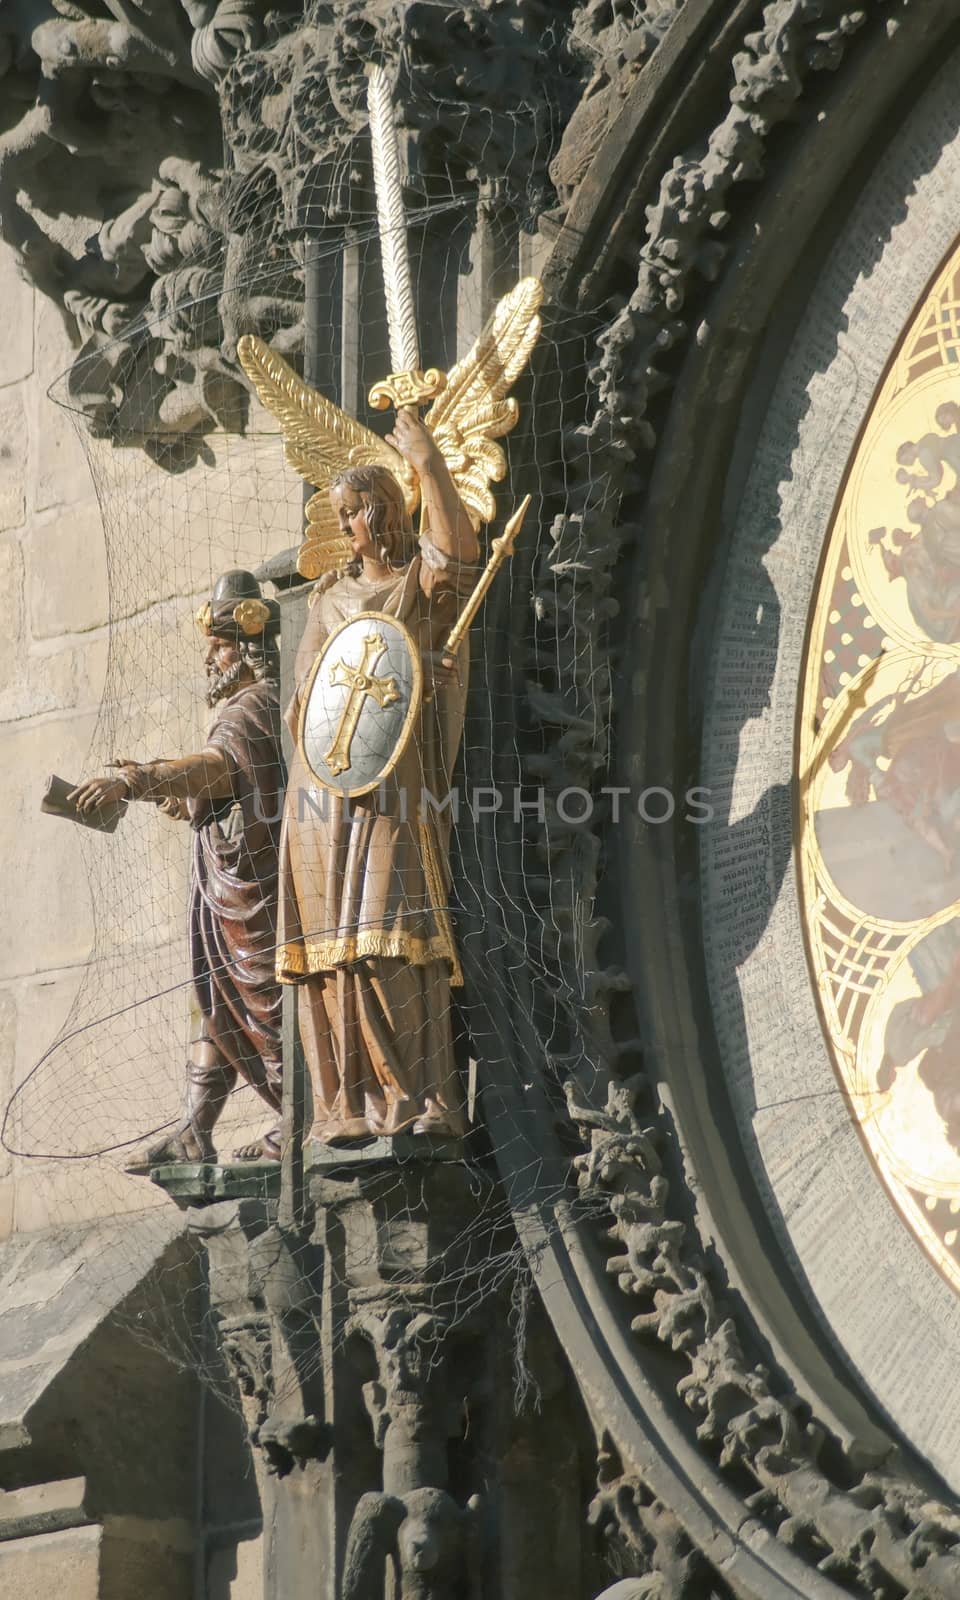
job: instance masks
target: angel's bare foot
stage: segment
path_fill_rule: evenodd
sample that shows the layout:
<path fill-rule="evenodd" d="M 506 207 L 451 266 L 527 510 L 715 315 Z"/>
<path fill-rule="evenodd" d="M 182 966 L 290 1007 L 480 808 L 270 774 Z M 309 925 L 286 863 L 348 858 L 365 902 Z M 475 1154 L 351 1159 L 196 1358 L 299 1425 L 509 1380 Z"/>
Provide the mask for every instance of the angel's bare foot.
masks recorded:
<path fill-rule="evenodd" d="M 280 1137 L 281 1133 L 280 1127 L 275 1127 L 258 1139 L 235 1149 L 232 1156 L 235 1161 L 279 1161 L 281 1157 Z"/>

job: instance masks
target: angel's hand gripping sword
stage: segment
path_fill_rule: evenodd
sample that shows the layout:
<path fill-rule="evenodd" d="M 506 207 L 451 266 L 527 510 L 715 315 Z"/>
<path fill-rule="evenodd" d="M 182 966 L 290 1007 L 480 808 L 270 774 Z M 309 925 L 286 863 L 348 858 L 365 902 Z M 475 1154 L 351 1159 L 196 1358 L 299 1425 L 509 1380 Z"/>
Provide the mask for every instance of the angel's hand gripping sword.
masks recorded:
<path fill-rule="evenodd" d="M 490 485 L 506 476 L 507 460 L 498 442 L 516 423 L 519 408 L 510 391 L 524 368 L 540 332 L 541 283 L 535 278 L 522 279 L 499 303 L 467 355 L 446 374 L 435 369 L 421 370 L 408 254 L 397 141 L 388 83 L 381 68 L 370 71 L 369 103 L 384 281 L 392 359 L 397 370 L 370 390 L 370 403 L 376 409 L 432 403 L 424 421 L 439 449 L 474 528 L 493 519 L 497 510 Z M 238 342 L 237 355 L 262 404 L 280 421 L 287 462 L 317 489 L 306 506 L 307 524 L 297 563 L 301 575 L 312 580 L 348 561 L 350 550 L 329 499 L 330 484 L 346 466 L 377 465 L 386 468 L 401 486 L 408 514 L 414 514 L 420 496 L 416 472 L 392 445 L 306 384 L 281 356 L 254 334 L 245 334 Z"/>

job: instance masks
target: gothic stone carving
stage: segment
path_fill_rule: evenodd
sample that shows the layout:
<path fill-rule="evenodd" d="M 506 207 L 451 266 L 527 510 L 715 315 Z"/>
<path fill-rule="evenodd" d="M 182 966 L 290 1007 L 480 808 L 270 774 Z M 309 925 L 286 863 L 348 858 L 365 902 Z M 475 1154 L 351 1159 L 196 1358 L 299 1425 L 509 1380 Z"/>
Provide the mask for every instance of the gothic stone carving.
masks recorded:
<path fill-rule="evenodd" d="M 389 1564 L 397 1600 L 478 1600 L 482 1593 L 480 1574 L 479 1499 L 474 1496 L 464 1510 L 444 1490 L 423 1487 L 400 1495 L 373 1492 L 362 1495 L 352 1520 L 345 1559 L 343 1600 L 380 1600 L 384 1592 L 384 1576 Z"/>
<path fill-rule="evenodd" d="M 343 1577 L 344 1600 L 379 1600 L 385 1591 L 407 1600 L 480 1600 L 484 1588 L 485 1507 L 478 1492 L 489 1479 L 493 1435 L 484 1435 L 482 1384 L 505 1313 L 496 1266 L 505 1242 L 492 1227 L 490 1209 L 477 1229 L 477 1208 L 492 1199 L 481 1173 L 460 1163 L 427 1163 L 399 1179 L 386 1172 L 363 1183 L 364 1199 L 345 1193 L 341 1203 L 328 1191 L 344 1220 L 347 1258 L 355 1263 L 349 1274 L 345 1351 L 354 1382 L 373 1366 L 373 1374 L 362 1383 L 362 1396 L 381 1461 L 379 1478 L 357 1499 L 348 1530 Z M 388 1571 L 395 1587 L 383 1588 Z"/>
<path fill-rule="evenodd" d="M 610 4 L 608 0 L 587 0 L 575 8 L 567 41 L 568 51 L 580 70 L 583 86 L 549 171 L 561 205 L 565 205 L 581 183 L 646 60 L 666 33 L 682 7 L 682 0 L 647 0 L 646 4 L 625 8 Z"/>
<path fill-rule="evenodd" d="M 613 1221 L 608 1269 L 639 1306 L 631 1325 L 641 1337 L 653 1339 L 683 1359 L 686 1371 L 677 1381 L 677 1393 L 696 1419 L 696 1436 L 723 1468 L 748 1471 L 758 1487 L 745 1502 L 754 1514 L 771 1520 L 780 1538 L 831 1577 L 871 1593 L 910 1589 L 917 1568 L 923 1569 L 923 1594 L 945 1600 L 960 1584 L 960 1519 L 895 1470 L 858 1472 L 848 1463 L 852 1488 L 835 1483 L 821 1460 L 826 1435 L 764 1366 L 746 1360 L 733 1317 L 714 1292 L 702 1255 L 686 1224 L 668 1215 L 669 1186 L 658 1151 L 664 1133 L 637 1114 L 636 1101 L 644 1086 L 639 1083 L 610 1086 L 606 1108 L 600 1112 L 582 1105 L 572 1084 L 568 1093 L 572 1117 L 589 1133 L 590 1149 L 575 1161 L 583 1190 L 607 1195 Z M 619 1485 L 613 1494 L 603 1483 L 594 1507 L 640 1557 L 645 1557 L 642 1484 Z M 685 1574 L 668 1593 L 684 1595 Z"/>
<path fill-rule="evenodd" d="M 379 1600 L 387 1565 L 392 1566 L 397 1594 L 404 1600 L 456 1600 L 459 1595 L 481 1596 L 480 1561 L 481 1499 L 474 1494 L 462 1509 L 448 1492 L 447 1444 L 461 1429 L 464 1400 L 451 1380 L 448 1318 L 432 1306 L 433 1292 L 399 1289 L 392 1295 L 355 1293 L 351 1331 L 369 1343 L 377 1361 L 378 1377 L 364 1386 L 364 1398 L 383 1460 L 383 1492 L 366 1492 L 358 1502 L 350 1526 L 344 1569 L 344 1600 Z"/>
<path fill-rule="evenodd" d="M 220 1345 L 231 1373 L 235 1379 L 241 1394 L 249 1404 L 245 1409 L 249 1432 L 254 1441 L 267 1417 L 272 1394 L 271 1333 L 269 1319 L 263 1315 L 240 1315 L 221 1319 L 219 1327 Z"/>
<path fill-rule="evenodd" d="M 203 1240 L 208 1254 L 210 1299 L 222 1352 L 239 1390 L 251 1443 L 258 1449 L 267 1474 L 282 1478 L 308 1461 L 322 1460 L 330 1449 L 330 1430 L 322 1418 L 322 1363 L 316 1359 L 320 1337 L 317 1298 L 317 1254 L 307 1237 L 281 1231 L 276 1225 L 275 1204 L 246 1199 L 198 1206 L 191 1219 L 191 1230 Z M 200 1182 L 195 1195 L 201 1201 L 206 1198 Z"/>
<path fill-rule="evenodd" d="M 282 247 L 277 229 L 301 223 L 299 172 L 278 128 L 295 124 L 309 151 L 349 173 L 360 152 L 356 66 L 375 39 L 386 54 L 407 26 L 411 187 L 425 191 L 434 153 L 451 133 L 491 154 L 490 170 L 456 174 L 466 186 L 503 180 L 499 138 L 482 139 L 483 103 L 458 82 L 456 100 L 471 107 L 454 129 L 435 87 L 451 55 L 430 62 L 434 39 L 417 5 L 391 15 L 361 2 L 338 8 L 337 34 L 288 33 L 256 12 L 236 27 L 243 6 L 190 8 L 190 27 L 210 29 L 200 47 L 175 9 L 146 5 L 136 30 L 122 19 L 83 25 L 35 5 L 28 27 L 6 22 L 0 68 L 10 92 L 0 137 L 0 202 L 6 231 L 38 285 L 66 305 L 104 362 L 102 381 L 84 407 L 111 435 L 157 440 L 243 411 L 230 345 L 248 325 L 298 344 L 296 267 L 260 302 L 234 287 L 213 306 L 215 281 L 203 276 L 226 233 L 230 283 L 246 282 L 252 261 Z M 719 1294 L 688 1222 L 671 1210 L 664 1149 L 675 1146 L 670 1124 L 654 1107 L 640 1118 L 633 1086 L 621 1082 L 634 1048 L 616 1038 L 608 1012 L 624 976 L 601 965 L 598 926 L 584 952 L 575 907 L 596 901 L 599 840 L 549 817 L 546 856 L 567 867 L 567 889 L 553 882 L 550 926 L 560 928 L 548 978 L 572 1035 L 590 1058 L 572 1090 L 572 1113 L 585 1142 L 577 1174 L 587 1197 L 609 1207 L 613 1271 L 640 1338 L 654 1341 L 670 1359 L 706 1460 L 754 1486 L 745 1506 L 817 1567 L 861 1593 L 951 1596 L 960 1588 L 958 1519 L 898 1471 L 862 1473 L 849 1461 L 831 1478 L 818 1425 L 806 1417 L 785 1381 L 745 1354 L 748 1339 Z M 729 104 L 701 147 L 681 150 L 650 205 L 634 291 L 597 340 L 596 390 L 572 452 L 590 467 L 575 484 L 535 582 L 543 677 L 530 688 L 529 709 L 548 746 L 534 777 L 549 773 L 552 786 L 596 784 L 608 761 L 613 563 L 637 530 L 618 521 L 621 492 L 640 500 L 649 475 L 637 447 L 652 446 L 672 380 L 672 353 L 698 329 L 703 286 L 724 270 L 723 230 L 734 229 L 744 181 L 762 179 L 769 132 L 795 112 L 811 73 L 837 66 L 866 15 L 836 0 L 774 0 L 733 58 Z M 598 1531 L 616 1525 L 618 1537 L 662 1593 L 679 1593 L 689 1577 L 687 1548 L 649 1530 L 660 1515 L 644 1487 L 615 1475 L 602 1483 L 594 1504 Z M 380 1552 L 400 1563 L 400 1527 L 416 1517 L 411 1495 L 447 1493 L 427 1483 L 384 1494 L 357 1523 L 377 1528 Z M 621 94 L 624 74 L 645 50 L 628 28 L 596 69 L 599 88 Z M 563 693 L 554 688 L 558 641 L 573 641 L 591 676 L 561 673 Z M 237 181 L 227 186 L 218 163 L 216 79 Z M 495 31 L 505 14 L 480 5 L 450 9 L 465 25 Z M 272 218 L 264 236 L 237 235 L 247 197 Z M 138 398 L 157 362 L 165 384 L 166 415 Z M 92 172 L 105 163 L 114 193 L 123 174 L 128 196 L 110 210 Z M 555 177 L 565 197 L 583 170 L 570 147 Z M 130 133 L 139 104 L 157 139 Z M 131 347 L 116 367 L 105 347 L 119 336 Z M 580 38 L 603 12 L 590 6 L 580 10 Z M 157 151 L 176 167 L 140 166 L 144 151 Z M 229 62 L 234 37 L 249 45 L 259 27 L 259 42 Z M 571 1069 L 560 1053 L 546 1064 L 561 1080 Z M 48 219 L 61 210 L 76 225 L 58 232 Z M 149 304 L 144 337 L 130 332 Z M 65 184 L 83 199 L 59 206 Z M 247 1377 L 258 1410 L 263 1381 Z M 665 10 L 650 6 L 640 25 Z M 587 577 L 568 581 L 576 563 Z"/>
<path fill-rule="evenodd" d="M 672 1125 L 656 1108 L 639 1118 L 634 1101 L 643 1080 L 623 1083 L 638 1058 L 637 1043 L 612 1028 L 612 998 L 629 986 L 625 975 L 604 967 L 599 950 L 605 927 L 595 918 L 583 950 L 583 921 L 573 914 L 576 904 L 596 904 L 601 840 L 584 828 L 577 835 L 547 808 L 550 925 L 559 929 L 548 985 L 580 1048 L 549 1062 L 557 1081 L 576 1073 L 569 1088 L 572 1115 L 590 1144 L 576 1164 L 584 1195 L 609 1199 L 612 1221 L 610 1271 L 634 1303 L 633 1329 L 678 1357 L 677 1391 L 693 1415 L 704 1456 L 740 1482 L 745 1469 L 757 1486 L 744 1503 L 814 1567 L 861 1593 L 949 1595 L 957 1584 L 958 1518 L 892 1461 L 887 1472 L 863 1472 L 850 1460 L 833 1476 L 822 1429 L 807 1416 L 787 1382 L 744 1354 L 742 1331 L 718 1298 L 689 1223 L 670 1208 L 663 1151 L 680 1167 Z M 529 689 L 529 705 L 547 739 L 547 748 L 527 765 L 533 779 L 547 777 L 549 788 L 596 787 L 609 755 L 611 576 L 614 564 L 640 531 L 617 516 L 621 494 L 640 505 L 650 472 L 638 449 L 654 446 L 672 381 L 672 352 L 698 328 L 705 288 L 722 270 L 727 253 L 721 234 L 735 219 L 739 184 L 763 177 L 766 141 L 772 129 L 793 113 L 812 73 L 837 67 L 866 15 L 841 4 L 777 0 L 733 57 L 729 109 L 701 146 L 676 157 L 647 213 L 647 234 L 639 250 L 637 288 L 597 338 L 593 401 L 575 436 L 568 438 L 567 511 L 557 519 L 536 585 L 537 644 L 545 672 Z M 654 1577 L 644 1511 L 655 1501 L 641 1480 L 603 1484 L 593 1507 L 598 1531 L 613 1531 L 636 1571 Z M 681 1565 L 650 1592 L 681 1595 L 692 1581 Z M 558 651 L 590 663 L 590 684 L 555 666 Z"/>
<path fill-rule="evenodd" d="M 639 1479 L 625 1472 L 613 1442 L 605 1435 L 599 1453 L 597 1491 L 588 1511 L 588 1521 L 600 1540 L 610 1566 L 617 1571 L 632 1571 L 642 1575 L 603 1593 L 597 1600 L 689 1600 L 710 1592 L 711 1568 L 703 1556 L 692 1544 L 674 1512 L 656 1499 Z"/>
<path fill-rule="evenodd" d="M 302 348 L 302 236 L 305 228 L 370 224 L 374 210 L 366 134 L 365 65 L 382 58 L 394 79 L 408 186 L 417 203 L 459 195 L 467 205 L 482 195 L 531 219 L 552 195 L 546 165 L 576 95 L 560 27 L 542 0 L 438 6 L 418 0 L 347 0 L 304 16 L 268 8 L 264 0 L 147 0 L 133 11 L 120 0 L 104 0 L 94 16 L 30 0 L 0 21 L 0 209 L 3 237 L 17 249 L 25 274 L 60 306 L 79 345 L 66 392 L 99 436 L 143 446 L 158 462 L 177 470 L 196 459 L 206 432 L 244 428 L 248 392 L 235 361 L 237 339 L 254 331 L 288 353 Z"/>

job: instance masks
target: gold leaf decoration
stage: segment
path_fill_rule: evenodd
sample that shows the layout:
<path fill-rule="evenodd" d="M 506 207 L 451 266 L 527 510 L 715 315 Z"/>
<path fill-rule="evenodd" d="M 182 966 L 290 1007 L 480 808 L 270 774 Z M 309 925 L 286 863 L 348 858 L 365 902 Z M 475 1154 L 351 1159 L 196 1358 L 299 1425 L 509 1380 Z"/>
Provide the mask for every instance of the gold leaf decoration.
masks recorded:
<path fill-rule="evenodd" d="M 263 406 L 277 418 L 283 435 L 285 455 L 290 466 L 319 491 L 308 503 L 306 538 L 297 563 L 303 576 L 314 577 L 349 558 L 350 543 L 343 535 L 326 495 L 331 483 L 347 466 L 377 465 L 391 472 L 401 485 L 408 511 L 413 514 L 420 494 L 415 474 L 401 455 L 379 437 L 303 381 L 283 358 L 256 336 L 247 334 L 238 341 L 237 355 Z"/>
<path fill-rule="evenodd" d="M 232 615 L 236 623 L 246 636 L 255 636 L 261 634 L 270 615 L 270 608 L 262 599 L 249 598 L 241 601 L 234 607 Z"/>
<path fill-rule="evenodd" d="M 431 407 L 425 420 L 442 453 L 475 526 L 495 516 L 495 501 L 488 485 L 505 477 L 507 466 L 505 453 L 495 441 L 514 428 L 519 414 L 516 401 L 509 397 L 509 391 L 526 365 L 541 330 L 539 310 L 544 292 L 539 278 L 524 278 L 499 303 L 468 355 L 449 372 L 447 386 Z"/>

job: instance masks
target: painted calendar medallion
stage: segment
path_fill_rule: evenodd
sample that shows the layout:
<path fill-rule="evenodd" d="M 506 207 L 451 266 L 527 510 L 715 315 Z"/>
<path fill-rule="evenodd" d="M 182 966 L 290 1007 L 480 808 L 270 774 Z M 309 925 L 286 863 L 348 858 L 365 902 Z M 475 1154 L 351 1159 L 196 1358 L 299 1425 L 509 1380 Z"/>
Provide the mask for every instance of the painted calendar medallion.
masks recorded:
<path fill-rule="evenodd" d="M 908 329 L 880 387 L 853 456 L 834 515 L 811 620 L 799 735 L 801 874 L 808 948 L 834 1064 L 871 1155 L 903 1216 L 944 1272 L 960 1289 L 960 249 L 940 272 Z"/>

